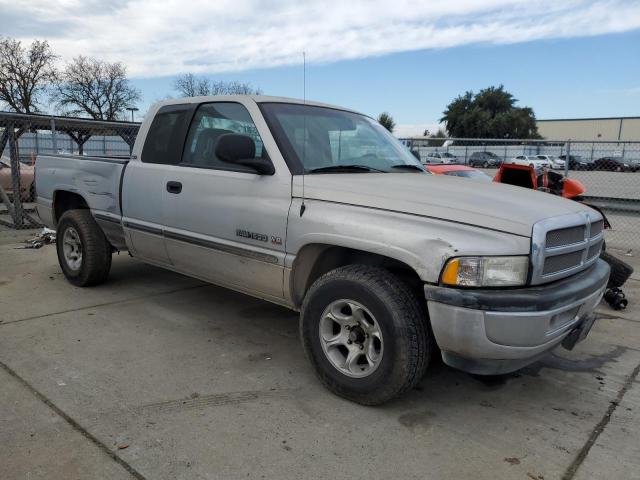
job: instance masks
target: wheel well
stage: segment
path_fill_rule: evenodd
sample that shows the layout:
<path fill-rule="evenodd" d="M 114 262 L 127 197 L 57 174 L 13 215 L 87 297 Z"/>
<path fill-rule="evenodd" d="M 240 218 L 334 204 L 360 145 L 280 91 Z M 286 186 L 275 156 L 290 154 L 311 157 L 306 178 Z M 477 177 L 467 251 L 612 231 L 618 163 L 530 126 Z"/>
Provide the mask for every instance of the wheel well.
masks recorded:
<path fill-rule="evenodd" d="M 296 306 L 300 306 L 308 289 L 316 280 L 329 271 L 342 266 L 353 264 L 375 265 L 387 269 L 403 280 L 410 288 L 418 293 L 420 299 L 425 297 L 421 294 L 423 282 L 413 268 L 401 261 L 382 255 L 350 248 L 319 244 L 312 244 L 302 248 L 294 261 L 291 284 L 293 300 Z"/>
<path fill-rule="evenodd" d="M 89 209 L 88 205 L 82 196 L 76 193 L 65 191 L 56 191 L 54 195 L 54 222 L 57 223 L 61 217 L 66 211 L 74 209 Z"/>

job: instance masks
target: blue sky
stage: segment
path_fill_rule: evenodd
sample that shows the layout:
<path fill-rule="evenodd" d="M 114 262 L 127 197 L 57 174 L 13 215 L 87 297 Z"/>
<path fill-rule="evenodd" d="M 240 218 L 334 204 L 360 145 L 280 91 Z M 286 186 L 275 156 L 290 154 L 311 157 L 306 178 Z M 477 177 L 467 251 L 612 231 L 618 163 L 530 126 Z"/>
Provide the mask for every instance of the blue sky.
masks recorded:
<path fill-rule="evenodd" d="M 248 81 L 271 95 L 302 96 L 302 51 L 307 51 L 308 98 L 351 107 L 372 115 L 389 110 L 400 126 L 434 126 L 447 102 L 465 91 L 502 84 L 525 105 L 533 107 L 539 118 L 640 115 L 640 0 L 212 0 L 0 0 L 1 34 L 27 43 L 37 38 L 48 40 L 57 55 L 60 69 L 78 54 L 123 64 L 144 97 L 140 114 L 149 104 L 172 93 L 171 84 L 176 75 L 189 72 L 221 80 Z"/>
<path fill-rule="evenodd" d="M 307 65 L 307 97 L 314 100 L 346 106 L 371 115 L 389 110 L 399 124 L 417 125 L 437 123 L 447 102 L 467 90 L 475 91 L 488 86 L 502 84 L 520 100 L 520 104 L 533 107 L 538 118 L 553 118 L 640 115 L 640 29 L 625 33 L 566 39 L 541 40 L 507 45 L 471 45 L 453 48 L 400 53 L 371 58 Z M 270 95 L 302 97 L 302 65 L 211 75 L 211 79 L 248 81 Z M 135 79 L 134 84 L 144 92 L 145 102 L 151 103 L 172 93 L 172 77 L 159 77 L 151 79 Z"/>

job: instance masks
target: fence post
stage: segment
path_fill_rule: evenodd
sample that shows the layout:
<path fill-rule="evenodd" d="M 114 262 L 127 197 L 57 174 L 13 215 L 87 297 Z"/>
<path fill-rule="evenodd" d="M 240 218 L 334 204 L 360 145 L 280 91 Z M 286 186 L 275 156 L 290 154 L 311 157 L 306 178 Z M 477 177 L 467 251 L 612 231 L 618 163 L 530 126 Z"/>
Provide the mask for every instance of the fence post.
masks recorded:
<path fill-rule="evenodd" d="M 571 142 L 569 139 L 566 143 L 565 165 L 565 177 L 569 178 L 569 172 L 570 156 Z"/>
<path fill-rule="evenodd" d="M 15 133 L 15 124 L 12 122 L 7 124 L 8 132 L 8 139 L 12 180 L 13 211 L 14 215 L 13 222 L 15 228 L 21 228 L 23 224 L 23 215 L 21 198 L 22 194 L 21 190 L 19 157 L 17 141 Z"/>
<path fill-rule="evenodd" d="M 50 121 L 50 126 L 52 138 L 52 146 L 53 154 L 57 154 L 58 153 L 57 144 L 56 132 L 55 121 L 53 117 L 52 117 Z"/>

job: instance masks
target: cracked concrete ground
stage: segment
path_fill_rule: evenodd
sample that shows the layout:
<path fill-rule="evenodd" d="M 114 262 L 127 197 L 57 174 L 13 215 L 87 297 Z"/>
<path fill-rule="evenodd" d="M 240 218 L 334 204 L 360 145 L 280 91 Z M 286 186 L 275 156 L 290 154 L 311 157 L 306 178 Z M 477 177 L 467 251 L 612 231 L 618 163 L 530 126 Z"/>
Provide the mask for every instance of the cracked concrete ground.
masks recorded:
<path fill-rule="evenodd" d="M 109 283 L 92 289 L 78 289 L 67 283 L 59 272 L 53 246 L 35 250 L 15 250 L 29 232 L 0 232 L 0 479 L 136 478 L 141 479 L 337 478 L 612 479 L 640 479 L 640 276 L 629 282 L 630 309 L 621 313 L 601 305 L 602 316 L 587 339 L 570 352 L 560 349 L 529 368 L 507 377 L 477 378 L 436 363 L 414 391 L 383 407 L 364 407 L 337 398 L 320 386 L 303 354 L 297 335 L 297 315 L 280 307 L 140 263 L 124 255 L 116 256 Z"/>

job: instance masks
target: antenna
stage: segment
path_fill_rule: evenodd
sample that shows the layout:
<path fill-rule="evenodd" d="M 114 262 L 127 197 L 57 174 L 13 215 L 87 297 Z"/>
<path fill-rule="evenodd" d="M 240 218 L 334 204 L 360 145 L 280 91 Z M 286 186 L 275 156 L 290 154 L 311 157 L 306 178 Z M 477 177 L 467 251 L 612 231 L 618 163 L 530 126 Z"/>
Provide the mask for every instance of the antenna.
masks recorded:
<path fill-rule="evenodd" d="M 302 173 L 302 198 L 300 210 L 300 216 L 301 218 L 306 209 L 305 200 L 305 171 L 306 149 L 307 140 L 306 117 L 306 108 L 303 117 L 303 138 Z M 306 106 L 306 52 L 304 51 L 302 52 L 303 60 L 303 105 Z"/>

